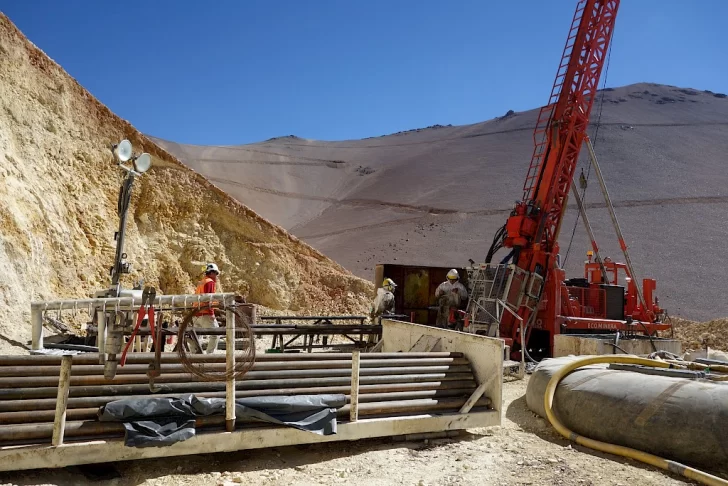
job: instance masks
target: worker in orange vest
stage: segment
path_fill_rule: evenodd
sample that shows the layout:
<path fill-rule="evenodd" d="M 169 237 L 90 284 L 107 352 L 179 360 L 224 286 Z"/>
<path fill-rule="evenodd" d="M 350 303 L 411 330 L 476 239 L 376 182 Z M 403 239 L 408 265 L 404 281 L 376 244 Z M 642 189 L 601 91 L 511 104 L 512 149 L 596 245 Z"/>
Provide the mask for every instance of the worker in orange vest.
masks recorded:
<path fill-rule="evenodd" d="M 220 271 L 215 263 L 210 263 L 206 266 L 204 278 L 198 284 L 194 294 L 211 294 L 216 292 L 217 280 Z M 206 307 L 202 302 L 201 309 L 193 320 L 195 327 L 214 328 L 218 328 L 219 324 L 212 308 Z M 208 344 L 206 352 L 209 354 L 214 353 L 217 347 L 219 336 L 210 335 L 208 340 Z"/>

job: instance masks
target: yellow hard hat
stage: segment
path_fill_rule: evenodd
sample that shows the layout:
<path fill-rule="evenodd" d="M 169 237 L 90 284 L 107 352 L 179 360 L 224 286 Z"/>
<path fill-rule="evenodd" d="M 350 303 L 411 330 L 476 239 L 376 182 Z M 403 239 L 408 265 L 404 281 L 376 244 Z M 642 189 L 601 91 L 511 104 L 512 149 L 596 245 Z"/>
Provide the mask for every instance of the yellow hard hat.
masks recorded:
<path fill-rule="evenodd" d="M 382 287 L 391 291 L 397 286 L 393 280 L 389 278 L 385 278 L 383 282 Z"/>

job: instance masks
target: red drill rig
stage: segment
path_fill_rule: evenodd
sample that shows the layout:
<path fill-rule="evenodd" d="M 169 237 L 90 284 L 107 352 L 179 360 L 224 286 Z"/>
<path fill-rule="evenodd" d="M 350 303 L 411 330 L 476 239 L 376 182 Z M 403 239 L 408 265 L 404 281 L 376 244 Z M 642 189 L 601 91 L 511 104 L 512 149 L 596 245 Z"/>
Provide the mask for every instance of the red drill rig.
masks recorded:
<path fill-rule="evenodd" d="M 516 205 L 506 223 L 496 234 L 484 265 L 473 266 L 470 285 L 473 290 L 469 308 L 470 323 L 490 321 L 498 325 L 499 335 L 511 347 L 513 359 L 520 359 L 523 341 L 527 353 L 541 350 L 540 356 L 552 355 L 555 334 L 563 333 L 599 333 L 610 332 L 655 334 L 659 330 L 669 329 L 669 325 L 660 322 L 664 313 L 653 296 L 655 280 L 645 279 L 642 292 L 635 283 L 631 262 L 591 147 L 590 154 L 604 193 L 627 264 L 617 263 L 601 258 L 577 190 L 573 185 L 573 178 L 582 144 L 589 143 L 586 132 L 602 69 L 607 55 L 620 0 L 579 0 L 548 104 L 540 110 L 534 136 L 535 147 L 524 186 L 523 198 Z M 583 278 L 567 280 L 560 264 L 558 238 L 569 194 L 572 189 L 591 240 L 592 247 Z M 501 248 L 511 249 L 509 255 L 498 264 L 490 264 L 494 254 Z M 521 326 L 526 330 L 520 335 Z"/>

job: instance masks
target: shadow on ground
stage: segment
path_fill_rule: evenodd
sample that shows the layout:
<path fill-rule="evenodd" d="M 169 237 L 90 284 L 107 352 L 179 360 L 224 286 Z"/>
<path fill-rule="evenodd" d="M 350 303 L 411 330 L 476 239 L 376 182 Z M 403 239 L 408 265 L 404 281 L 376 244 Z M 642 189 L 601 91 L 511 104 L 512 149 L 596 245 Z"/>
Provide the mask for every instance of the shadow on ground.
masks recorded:
<path fill-rule="evenodd" d="M 506 411 L 506 417 L 520 427 L 523 431 L 534 434 L 541 439 L 563 447 L 571 447 L 580 453 L 608 460 L 619 464 L 628 465 L 657 474 L 668 474 L 674 478 L 685 481 L 684 477 L 647 465 L 641 462 L 615 455 L 605 453 L 581 446 L 564 438 L 554 430 L 547 420 L 542 418 L 533 412 L 527 407 L 525 395 L 512 401 Z"/>
<path fill-rule="evenodd" d="M 234 474 L 304 467 L 343 458 L 347 458 L 375 451 L 382 451 L 407 448 L 414 456 L 417 452 L 444 446 L 454 442 L 476 440 L 483 436 L 478 433 L 461 432 L 458 436 L 450 438 L 410 441 L 392 438 L 370 439 L 353 442 L 347 442 L 301 445 L 265 449 L 171 457 L 90 465 L 60 469 L 43 469 L 0 474 L 0 484 L 8 483 L 20 486 L 37 486 L 49 484 L 64 486 L 94 484 L 116 486 L 135 486 L 150 480 L 167 476 L 189 476 L 222 472 Z M 176 484 L 173 478 L 169 478 L 167 484 Z M 210 484 L 217 484 L 216 479 Z"/>

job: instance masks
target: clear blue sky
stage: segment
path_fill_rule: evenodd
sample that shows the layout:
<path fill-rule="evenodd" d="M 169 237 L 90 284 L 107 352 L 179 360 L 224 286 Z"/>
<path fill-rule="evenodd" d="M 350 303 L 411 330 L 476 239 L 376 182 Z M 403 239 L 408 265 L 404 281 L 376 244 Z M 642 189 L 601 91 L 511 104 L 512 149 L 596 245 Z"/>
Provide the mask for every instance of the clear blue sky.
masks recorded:
<path fill-rule="evenodd" d="M 547 100 L 577 0 L 436 0 L 220 0 L 207 2 L 186 0 L 0 0 L 0 9 L 35 43 L 108 107 L 147 134 L 186 143 L 235 145 L 290 134 L 322 140 L 338 140 L 380 135 L 435 124 L 464 124 L 486 120 L 512 109 L 518 111 L 538 107 Z M 728 42 L 727 38 L 728 0 L 622 0 L 616 27 L 607 86 L 618 86 L 645 81 L 728 93 Z"/>

